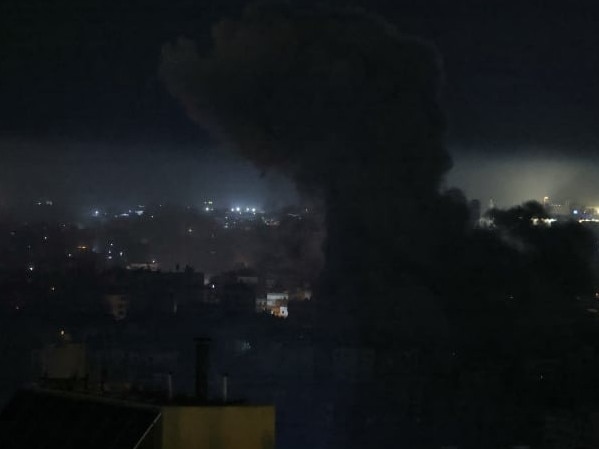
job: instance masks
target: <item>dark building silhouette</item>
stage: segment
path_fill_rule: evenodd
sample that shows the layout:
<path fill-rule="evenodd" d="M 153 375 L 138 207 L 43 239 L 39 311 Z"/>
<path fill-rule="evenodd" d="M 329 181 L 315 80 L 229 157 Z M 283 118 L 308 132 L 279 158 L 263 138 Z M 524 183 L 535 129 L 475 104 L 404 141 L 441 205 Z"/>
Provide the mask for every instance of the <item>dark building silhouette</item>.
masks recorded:
<path fill-rule="evenodd" d="M 481 205 L 479 200 L 478 199 L 474 199 L 469 202 L 468 206 L 469 212 L 469 221 L 471 225 L 472 226 L 476 226 L 478 223 L 481 217 Z"/>
<path fill-rule="evenodd" d="M 81 394 L 46 390 L 22 390 L 17 393 L 0 413 L 0 446 L 4 449 L 58 448 L 65 449 L 85 448 L 94 449 L 158 449 L 217 448 L 228 449 L 243 447 L 249 449 L 274 449 L 275 434 L 274 406 L 250 406 L 235 404 L 194 404 L 180 405 L 175 403 L 149 404 L 138 401 L 124 400 Z"/>

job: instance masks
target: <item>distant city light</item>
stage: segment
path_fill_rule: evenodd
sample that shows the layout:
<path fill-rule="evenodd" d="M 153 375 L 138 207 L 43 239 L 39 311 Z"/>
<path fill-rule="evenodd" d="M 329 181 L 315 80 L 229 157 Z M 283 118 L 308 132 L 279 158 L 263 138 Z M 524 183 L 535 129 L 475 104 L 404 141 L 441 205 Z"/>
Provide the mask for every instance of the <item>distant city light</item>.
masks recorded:
<path fill-rule="evenodd" d="M 29 265 L 28 268 L 28 269 L 30 272 L 34 271 L 34 267 L 33 265 Z"/>
<path fill-rule="evenodd" d="M 241 208 L 240 210 L 240 207 L 236 207 L 235 210 L 238 212 L 240 212 Z"/>
<path fill-rule="evenodd" d="M 540 219 L 535 217 L 535 218 L 530 219 L 533 226 L 537 226 L 541 224 L 541 223 L 547 226 L 551 226 L 553 223 L 557 221 L 555 218 L 542 218 Z"/>

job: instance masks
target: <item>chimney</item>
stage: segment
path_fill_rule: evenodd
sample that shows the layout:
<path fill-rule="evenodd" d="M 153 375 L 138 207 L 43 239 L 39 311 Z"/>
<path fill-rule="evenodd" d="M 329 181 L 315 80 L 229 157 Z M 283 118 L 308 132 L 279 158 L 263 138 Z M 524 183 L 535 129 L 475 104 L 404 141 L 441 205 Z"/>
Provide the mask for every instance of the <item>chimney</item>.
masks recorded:
<path fill-rule="evenodd" d="M 225 405 L 228 401 L 228 374 L 224 373 L 222 380 L 222 400 Z"/>
<path fill-rule="evenodd" d="M 167 394 L 169 403 L 171 400 L 172 402 L 173 396 L 173 391 L 172 374 L 170 371 L 167 376 Z"/>
<path fill-rule="evenodd" d="M 208 398 L 208 379 L 209 357 L 209 353 L 210 339 L 203 337 L 195 339 L 196 359 L 195 386 L 196 396 L 198 400 L 205 402 Z"/>

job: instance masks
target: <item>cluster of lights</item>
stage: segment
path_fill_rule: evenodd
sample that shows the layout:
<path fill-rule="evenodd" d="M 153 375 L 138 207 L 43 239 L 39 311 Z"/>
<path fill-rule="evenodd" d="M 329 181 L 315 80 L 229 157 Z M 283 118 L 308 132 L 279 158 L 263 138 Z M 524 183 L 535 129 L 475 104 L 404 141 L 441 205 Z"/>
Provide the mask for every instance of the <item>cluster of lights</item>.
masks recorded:
<path fill-rule="evenodd" d="M 121 213 L 113 215 L 115 219 L 120 217 L 125 218 L 132 216 L 134 214 L 138 216 L 143 216 L 145 212 L 145 205 L 137 205 L 137 209 L 129 209 Z M 98 209 L 92 210 L 92 216 L 98 218 L 107 214 Z"/>
<path fill-rule="evenodd" d="M 108 242 L 107 260 L 113 260 L 113 255 L 114 243 L 112 242 Z M 123 251 L 119 251 L 119 256 L 123 257 Z"/>
<path fill-rule="evenodd" d="M 232 212 L 236 212 L 241 213 L 243 212 L 243 209 L 240 207 L 233 207 L 229 210 Z M 249 208 L 251 207 L 246 207 L 245 210 L 246 213 L 256 213 L 256 209 L 255 207 Z"/>

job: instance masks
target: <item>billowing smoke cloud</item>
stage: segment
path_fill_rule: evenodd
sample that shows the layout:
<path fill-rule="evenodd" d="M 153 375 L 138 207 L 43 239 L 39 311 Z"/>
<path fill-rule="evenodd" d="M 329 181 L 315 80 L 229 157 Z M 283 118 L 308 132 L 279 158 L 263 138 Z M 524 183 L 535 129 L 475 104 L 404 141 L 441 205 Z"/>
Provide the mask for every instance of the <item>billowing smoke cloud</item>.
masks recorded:
<path fill-rule="evenodd" d="M 333 428 L 327 435 L 317 435 L 310 447 L 425 447 L 458 446 L 506 447 L 524 440 L 513 429 L 530 429 L 547 403 L 528 371 L 528 360 L 546 360 L 549 348 L 559 348 L 564 373 L 548 391 L 561 390 L 571 371 L 572 349 L 581 347 L 570 317 L 578 316 L 578 296 L 591 290 L 590 261 L 594 241 L 577 223 L 545 227 L 532 224 L 542 209 L 531 203 L 505 213 L 495 213 L 497 230 L 466 229 L 471 212 L 462 193 L 453 189 L 439 196 L 439 186 L 451 163 L 443 144 L 444 121 L 437 99 L 441 72 L 435 51 L 418 41 L 401 37 L 389 24 L 360 12 L 291 9 L 286 7 L 251 7 L 239 19 L 223 21 L 214 27 L 212 50 L 200 56 L 192 42 L 183 40 L 165 49 L 162 70 L 170 90 L 188 109 L 190 116 L 263 169 L 275 169 L 291 177 L 302 191 L 318 194 L 325 201 L 326 219 L 325 265 L 317 298 L 328 326 L 340 326 L 317 342 L 324 353 L 334 345 L 375 348 L 373 373 L 366 381 L 344 386 L 326 367 L 333 356 L 320 357 L 311 395 L 317 407 L 309 408 L 312 421 L 301 429 Z M 332 403 L 332 412 L 315 413 Z M 570 391 L 578 391 L 574 375 Z M 356 352 L 356 359 L 369 359 Z"/>
<path fill-rule="evenodd" d="M 191 117 L 262 168 L 279 170 L 293 178 L 301 191 L 316 193 L 324 198 L 326 206 L 327 238 L 324 249 L 326 257 L 321 298 L 342 299 L 343 309 L 351 311 L 367 295 L 372 299 L 388 294 L 389 287 L 405 273 L 423 264 L 431 257 L 424 242 L 418 238 L 435 207 L 440 181 L 452 163 L 443 145 L 444 120 L 437 99 L 441 72 L 437 55 L 431 47 L 417 40 L 401 37 L 394 28 L 379 18 L 357 11 L 291 9 L 285 6 L 251 6 L 237 19 L 225 20 L 214 26 L 212 50 L 200 56 L 193 42 L 183 39 L 164 48 L 161 71 L 171 92 L 185 105 Z"/>

